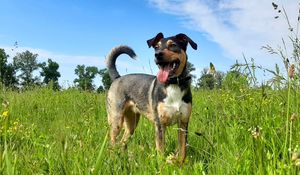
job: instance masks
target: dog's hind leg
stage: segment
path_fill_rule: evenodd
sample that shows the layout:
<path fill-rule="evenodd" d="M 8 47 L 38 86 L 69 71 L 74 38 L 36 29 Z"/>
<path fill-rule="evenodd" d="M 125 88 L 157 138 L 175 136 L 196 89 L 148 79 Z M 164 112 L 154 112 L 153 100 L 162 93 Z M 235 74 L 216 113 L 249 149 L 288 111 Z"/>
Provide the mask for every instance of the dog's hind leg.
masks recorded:
<path fill-rule="evenodd" d="M 122 128 L 124 120 L 124 117 L 122 115 L 118 114 L 115 116 L 109 116 L 110 120 L 111 119 L 109 123 L 110 127 L 110 134 L 111 144 L 113 147 L 116 143 L 117 136 L 118 136 Z"/>
<path fill-rule="evenodd" d="M 124 111 L 123 106 L 124 108 L 125 101 L 120 101 L 120 99 L 124 99 L 124 98 L 117 96 L 115 92 L 117 91 L 114 89 L 110 89 L 108 92 L 106 102 L 106 107 L 108 118 L 108 122 L 110 130 L 110 136 L 111 146 L 115 146 L 117 139 L 118 136 L 123 126 L 124 120 L 124 114 L 123 116 Z M 113 88 L 113 86 L 110 87 Z"/>
<path fill-rule="evenodd" d="M 126 144 L 131 135 L 133 135 L 135 129 L 138 123 L 140 118 L 140 114 L 138 113 L 133 112 L 132 110 L 129 110 L 124 113 L 124 125 L 125 131 L 123 136 L 121 140 L 121 142 L 126 148 Z"/>

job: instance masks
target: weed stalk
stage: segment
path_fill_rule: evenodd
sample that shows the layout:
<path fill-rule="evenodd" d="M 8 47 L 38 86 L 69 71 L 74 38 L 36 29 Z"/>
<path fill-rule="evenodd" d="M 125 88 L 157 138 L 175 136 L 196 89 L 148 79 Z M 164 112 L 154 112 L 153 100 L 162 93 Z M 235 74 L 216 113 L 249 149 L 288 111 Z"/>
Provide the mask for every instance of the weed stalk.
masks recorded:
<path fill-rule="evenodd" d="M 289 154 L 288 154 L 287 150 L 290 150 L 291 148 L 291 137 L 289 143 L 289 148 L 287 149 L 288 142 L 290 133 L 289 126 L 289 116 L 290 110 L 289 112 L 290 105 L 290 101 L 291 85 L 291 80 L 289 76 L 288 78 L 288 87 L 287 100 L 287 104 L 286 119 L 286 134 L 285 132 L 286 136 L 285 137 L 284 148 L 283 153 L 284 151 L 284 156 L 286 156 L 286 158 L 289 158 Z"/>

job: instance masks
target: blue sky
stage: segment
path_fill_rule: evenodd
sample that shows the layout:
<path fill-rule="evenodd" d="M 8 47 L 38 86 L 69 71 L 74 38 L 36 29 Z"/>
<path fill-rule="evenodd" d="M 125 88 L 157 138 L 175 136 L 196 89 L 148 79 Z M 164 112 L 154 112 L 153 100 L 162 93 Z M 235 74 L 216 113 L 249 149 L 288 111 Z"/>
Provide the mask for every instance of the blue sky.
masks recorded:
<path fill-rule="evenodd" d="M 259 48 L 264 45 L 269 44 L 275 47 L 281 46 L 281 37 L 285 38 L 289 35 L 286 23 L 283 18 L 275 19 L 276 14 L 271 5 L 272 1 L 264 0 L 254 0 L 250 1 L 238 0 L 227 1 L 223 0 L 131 0 L 124 1 L 120 0 L 101 1 L 91 0 L 28 0 L 24 1 L 18 0 L 0 0 L 1 4 L 0 9 L 0 48 L 4 48 L 11 58 L 18 52 L 28 50 L 39 55 L 38 60 L 42 62 L 50 58 L 59 63 L 62 76 L 59 81 L 65 86 L 71 85 L 75 77 L 74 70 L 77 64 L 83 64 L 100 68 L 105 68 L 104 58 L 112 48 L 118 45 L 125 44 L 133 48 L 139 57 L 136 61 L 123 56 L 117 61 L 118 68 L 122 74 L 137 72 L 154 74 L 158 71 L 153 61 L 153 50 L 148 48 L 146 40 L 153 37 L 159 32 L 163 32 L 166 37 L 180 33 L 185 33 L 198 44 L 198 51 L 188 48 L 189 59 L 195 66 L 197 70 L 193 73 L 199 76 L 204 67 L 208 67 L 210 62 L 214 63 L 215 67 L 219 70 L 226 72 L 236 60 L 243 60 L 242 53 L 248 58 L 254 58 L 256 63 L 268 68 L 274 67 L 275 63 L 281 63 L 280 59 L 270 55 Z M 274 2 L 284 6 L 289 14 L 293 26 L 298 16 L 299 1 L 294 0 Z M 18 48 L 14 48 L 14 43 L 18 41 Z M 100 78 L 94 83 L 99 84 Z"/>

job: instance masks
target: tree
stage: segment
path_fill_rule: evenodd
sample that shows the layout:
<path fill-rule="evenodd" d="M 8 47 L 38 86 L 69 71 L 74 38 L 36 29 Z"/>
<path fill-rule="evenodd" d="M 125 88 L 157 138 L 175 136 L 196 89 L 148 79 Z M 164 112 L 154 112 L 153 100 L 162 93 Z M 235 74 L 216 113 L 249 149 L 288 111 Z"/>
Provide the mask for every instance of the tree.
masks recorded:
<path fill-rule="evenodd" d="M 191 74 L 193 80 L 194 79 L 197 77 L 193 74 L 190 73 L 193 71 L 197 70 L 196 69 L 193 64 L 188 61 L 187 62 L 187 71 L 190 75 Z"/>
<path fill-rule="evenodd" d="M 83 90 L 93 91 L 95 89 L 93 84 L 93 80 L 96 76 L 98 74 L 98 70 L 97 67 L 92 66 L 90 67 L 85 67 L 85 65 L 77 65 L 76 69 L 75 70 L 75 74 L 79 77 L 75 79 L 74 82 L 78 88 L 82 89 Z"/>
<path fill-rule="evenodd" d="M 112 79 L 111 81 L 108 71 L 108 69 L 106 68 L 102 69 L 99 71 L 99 73 L 102 78 L 102 82 L 103 86 L 102 88 L 103 90 L 107 90 L 109 89 L 112 82 Z M 99 87 L 99 91 L 101 91 L 101 87 Z"/>
<path fill-rule="evenodd" d="M 241 88 L 247 88 L 249 87 L 249 83 L 247 79 L 247 76 L 240 72 L 235 70 L 231 70 L 233 71 L 229 71 L 224 78 L 223 85 L 221 86 L 225 89 L 235 90 L 239 90 Z"/>
<path fill-rule="evenodd" d="M 58 82 L 58 78 L 62 75 L 58 72 L 59 66 L 59 64 L 55 62 L 50 59 L 48 59 L 48 66 L 44 61 L 41 65 L 42 72 L 41 70 L 40 74 L 43 78 L 44 76 L 43 83 L 47 84 L 52 83 L 52 86 L 54 90 L 56 90 L 60 89 L 59 83 Z"/>
<path fill-rule="evenodd" d="M 2 81 L 4 76 L 5 70 L 5 69 L 7 62 L 7 58 L 10 56 L 6 54 L 4 50 L 5 49 L 0 49 L 0 77 Z"/>
<path fill-rule="evenodd" d="M 15 88 L 17 83 L 16 74 L 14 66 L 12 64 L 8 64 L 7 62 L 7 58 L 10 56 L 5 53 L 4 49 L 0 49 L 0 83 L 7 87 Z"/>
<path fill-rule="evenodd" d="M 40 65 L 38 64 L 37 59 L 38 54 L 34 54 L 30 52 L 28 50 L 22 53 L 17 53 L 17 54 L 13 59 L 14 65 L 19 72 L 20 70 L 20 74 L 18 76 L 22 81 L 21 80 L 21 85 L 24 87 L 28 87 L 34 85 L 39 84 L 39 78 L 33 76 L 33 72 L 38 69 Z"/>
<path fill-rule="evenodd" d="M 189 73 L 196 70 L 196 69 L 193 64 L 188 61 L 187 64 L 187 69 L 188 73 Z"/>
<path fill-rule="evenodd" d="M 220 89 L 222 88 L 223 82 L 225 75 L 225 73 L 220 71 L 216 71 L 215 76 L 214 74 L 215 82 L 215 88 Z"/>
<path fill-rule="evenodd" d="M 205 68 L 203 70 L 201 73 L 202 74 L 200 78 L 198 80 L 196 84 L 197 89 L 198 88 L 205 89 L 210 89 L 218 88 L 218 89 L 222 87 L 223 80 L 225 75 L 224 73 L 220 71 L 216 71 L 212 63 L 210 63 L 210 67 L 209 69 Z"/>
<path fill-rule="evenodd" d="M 198 80 L 197 84 L 196 82 L 196 86 L 197 88 L 206 89 L 213 89 L 215 84 L 215 79 L 213 75 L 213 74 L 208 73 L 208 69 L 204 68 L 202 71 L 201 76 Z"/>

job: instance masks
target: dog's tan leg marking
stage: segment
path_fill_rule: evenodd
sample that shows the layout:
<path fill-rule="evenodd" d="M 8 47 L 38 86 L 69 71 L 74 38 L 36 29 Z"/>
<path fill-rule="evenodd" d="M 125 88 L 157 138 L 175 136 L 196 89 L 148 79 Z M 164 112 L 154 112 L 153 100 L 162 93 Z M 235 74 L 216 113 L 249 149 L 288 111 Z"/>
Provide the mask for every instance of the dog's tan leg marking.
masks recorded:
<path fill-rule="evenodd" d="M 178 139 L 178 145 L 179 149 L 178 154 L 178 158 L 182 163 L 185 159 L 186 155 L 186 151 L 187 137 L 187 133 L 188 123 L 181 123 L 179 124 Z"/>
<path fill-rule="evenodd" d="M 165 143 L 165 133 L 166 127 L 165 123 L 168 121 L 164 121 L 165 119 L 165 118 L 161 116 L 164 116 L 165 114 L 164 110 L 165 106 L 164 103 L 160 103 L 157 108 L 158 116 L 159 119 L 156 121 L 155 126 L 155 133 L 156 148 L 160 153 L 164 153 Z"/>
<path fill-rule="evenodd" d="M 178 157 L 181 162 L 184 162 L 186 155 L 187 138 L 188 130 L 188 120 L 186 121 L 179 121 L 178 126 L 179 127 L 178 132 Z M 192 115 L 191 114 L 192 107 L 191 103 L 188 103 L 188 116 Z M 186 118 L 189 119 L 189 118 L 190 117 Z"/>

